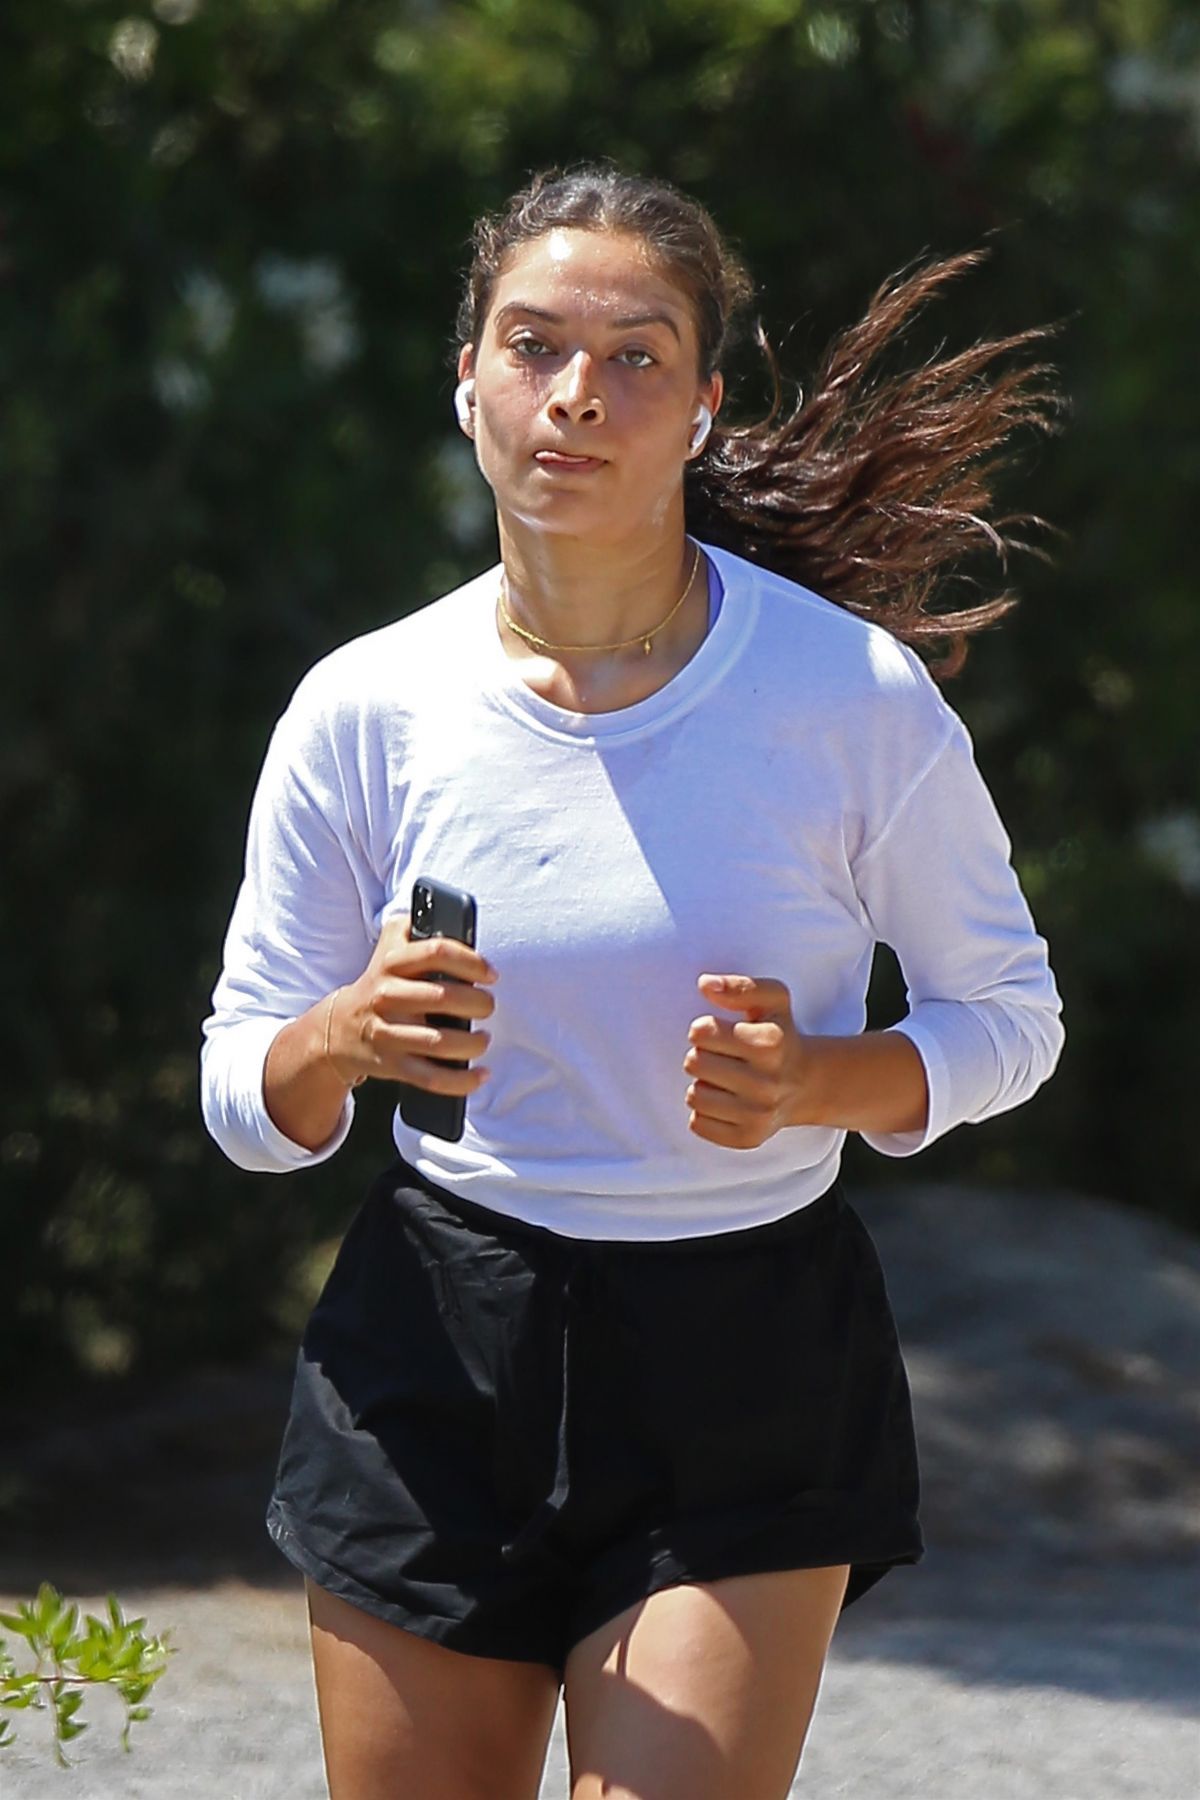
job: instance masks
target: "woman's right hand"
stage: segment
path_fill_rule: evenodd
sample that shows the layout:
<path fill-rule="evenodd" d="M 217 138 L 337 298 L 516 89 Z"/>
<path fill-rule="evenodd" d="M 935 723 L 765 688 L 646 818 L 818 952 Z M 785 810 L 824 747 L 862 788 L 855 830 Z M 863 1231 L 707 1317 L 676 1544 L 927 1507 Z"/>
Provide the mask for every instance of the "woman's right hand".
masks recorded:
<path fill-rule="evenodd" d="M 448 1063 L 474 1061 L 492 1041 L 490 1031 L 470 1029 L 473 1021 L 489 1017 L 495 1009 L 494 996 L 474 984 L 497 980 L 497 971 L 474 949 L 452 938 L 411 938 L 409 913 L 387 919 L 368 966 L 357 980 L 337 991 L 329 1017 L 329 1058 L 347 1086 L 361 1076 L 407 1083 L 428 1091 L 450 1095 L 471 1095 L 490 1074 L 484 1066 L 454 1069 Z M 461 1027 L 428 1026 L 426 1013 L 447 1014 L 463 1019 Z M 422 978 L 435 971 L 433 980 Z"/>

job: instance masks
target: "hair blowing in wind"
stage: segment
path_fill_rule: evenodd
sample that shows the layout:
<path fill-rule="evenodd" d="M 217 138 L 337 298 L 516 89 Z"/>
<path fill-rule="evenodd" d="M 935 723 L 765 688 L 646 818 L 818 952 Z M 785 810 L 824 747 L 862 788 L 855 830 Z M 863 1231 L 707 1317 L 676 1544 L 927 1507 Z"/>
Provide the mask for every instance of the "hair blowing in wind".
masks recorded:
<path fill-rule="evenodd" d="M 778 363 L 760 319 L 751 334 L 769 364 L 775 394 L 767 417 L 743 425 L 724 424 L 719 413 L 702 454 L 684 470 L 686 529 L 806 586 L 836 604 L 881 624 L 927 657 L 931 675 L 942 681 L 960 672 L 971 637 L 1019 604 L 1012 590 L 970 606 L 945 605 L 949 581 L 977 585 L 961 565 L 981 551 L 996 555 L 1007 578 L 1009 552 L 1022 550 L 1049 561 L 1046 550 L 1012 531 L 1057 529 L 1031 511 L 995 514 L 996 477 L 1014 459 L 1012 439 L 1023 429 L 1051 435 L 1068 407 L 1048 362 L 1022 362 L 1018 355 L 1053 334 L 1058 325 L 1032 327 L 887 375 L 880 364 L 919 313 L 945 286 L 985 260 L 987 249 L 975 249 L 896 271 L 880 283 L 861 318 L 836 336 L 790 412 L 781 412 L 782 385 Z M 474 253 L 456 319 L 457 343 L 475 340 L 507 252 L 557 226 L 636 234 L 693 305 L 702 376 L 716 370 L 755 291 L 748 268 L 723 239 L 707 210 L 667 182 L 626 174 L 604 160 L 535 174 L 499 214 L 475 222 Z"/>

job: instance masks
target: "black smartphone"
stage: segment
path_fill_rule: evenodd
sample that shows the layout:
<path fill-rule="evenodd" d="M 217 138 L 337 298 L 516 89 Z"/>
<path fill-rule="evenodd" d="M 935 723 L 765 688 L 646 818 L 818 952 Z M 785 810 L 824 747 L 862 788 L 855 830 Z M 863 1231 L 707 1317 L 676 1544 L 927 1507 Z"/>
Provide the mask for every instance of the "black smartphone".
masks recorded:
<path fill-rule="evenodd" d="M 471 894 L 427 876 L 418 876 L 413 883 L 410 913 L 410 937 L 414 939 L 440 937 L 456 939 L 474 948 L 476 941 L 476 901 Z M 440 1094 L 403 1082 L 397 1084 L 400 1094 L 399 1107 L 402 1120 L 412 1128 L 452 1141 L 458 1141 L 463 1134 L 467 1096 Z M 425 1019 L 430 1026 L 469 1030 L 472 1022 L 458 1015 L 429 1013 Z M 461 978 L 432 971 L 421 979 L 454 980 Z M 469 1068 L 466 1061 L 443 1063 L 446 1068 Z"/>

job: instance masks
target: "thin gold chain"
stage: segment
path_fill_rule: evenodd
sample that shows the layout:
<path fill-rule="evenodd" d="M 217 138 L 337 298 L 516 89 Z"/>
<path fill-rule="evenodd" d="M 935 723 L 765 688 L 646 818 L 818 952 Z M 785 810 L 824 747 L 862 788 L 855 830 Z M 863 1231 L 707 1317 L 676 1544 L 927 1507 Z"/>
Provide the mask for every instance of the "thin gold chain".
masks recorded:
<path fill-rule="evenodd" d="M 650 654 L 652 640 L 665 626 L 680 608 L 692 588 L 700 558 L 700 545 L 696 543 L 691 571 L 683 593 L 670 611 L 657 627 L 616 643 L 575 645 L 553 644 L 522 627 L 511 616 L 504 603 L 504 596 L 507 586 L 507 571 L 502 569 L 499 605 L 502 615 L 509 628 L 528 642 L 540 649 L 577 651 L 597 651 L 624 648 L 642 642 L 645 656 Z"/>

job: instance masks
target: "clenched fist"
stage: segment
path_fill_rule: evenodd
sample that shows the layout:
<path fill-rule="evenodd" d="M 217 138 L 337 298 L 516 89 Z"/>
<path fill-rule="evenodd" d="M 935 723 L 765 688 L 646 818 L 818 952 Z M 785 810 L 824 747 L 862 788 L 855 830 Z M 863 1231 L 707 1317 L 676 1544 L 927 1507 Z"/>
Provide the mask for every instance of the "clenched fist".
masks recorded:
<path fill-rule="evenodd" d="M 697 979 L 703 993 L 718 1004 L 746 1014 L 733 1022 L 708 1015 L 695 1019 L 687 1031 L 691 1046 L 683 1060 L 683 1070 L 694 1078 L 685 1095 L 689 1110 L 689 1130 L 707 1140 L 731 1148 L 756 1148 L 785 1126 L 802 1122 L 820 1058 L 817 1046 L 798 1031 L 792 1018 L 790 992 L 782 980 L 741 975 L 703 975 Z"/>

